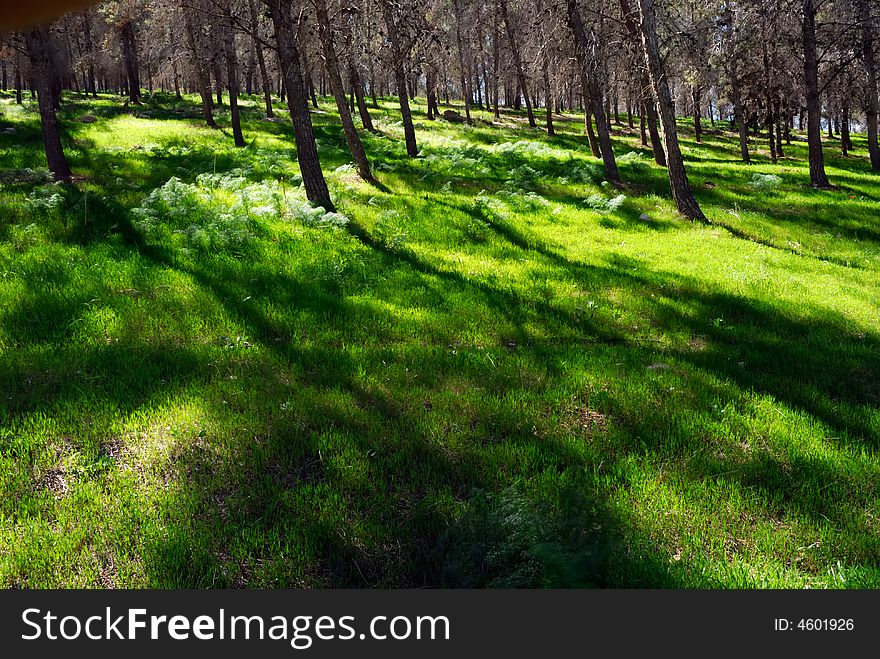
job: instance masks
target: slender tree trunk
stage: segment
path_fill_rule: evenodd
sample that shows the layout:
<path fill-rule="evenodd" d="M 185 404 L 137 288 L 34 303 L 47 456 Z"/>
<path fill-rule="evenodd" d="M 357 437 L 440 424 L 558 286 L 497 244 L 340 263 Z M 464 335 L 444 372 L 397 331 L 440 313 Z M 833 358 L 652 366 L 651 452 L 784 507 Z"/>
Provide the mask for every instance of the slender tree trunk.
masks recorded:
<path fill-rule="evenodd" d="M 653 95 L 651 82 L 647 69 L 643 66 L 639 67 L 640 91 L 640 96 L 653 155 L 656 163 L 661 166 L 666 167 L 666 157 L 658 129 L 658 120 L 656 108 L 652 97 Z M 628 0 L 619 0 L 619 4 L 627 32 L 635 43 L 641 43 L 640 29 Z"/>
<path fill-rule="evenodd" d="M 47 27 L 40 26 L 25 33 L 25 42 L 38 91 L 38 99 L 45 152 L 47 157 L 48 167 L 55 179 L 69 181 L 72 177 L 72 172 L 64 153 L 60 138 L 60 131 L 53 99 L 55 93 L 53 88 L 56 75 L 52 55 L 51 37 Z"/>
<path fill-rule="evenodd" d="M 333 35 L 325 0 L 313 0 L 326 67 L 331 89 L 334 96 L 345 136 L 356 167 L 361 178 L 370 182 L 374 180 L 364 148 L 355 126 L 347 101 L 343 82 L 333 39 Z"/>
<path fill-rule="evenodd" d="M 615 125 L 619 126 L 623 126 L 620 116 L 619 79 L 616 70 L 615 71 L 613 86 L 613 97 L 610 102 L 613 110 L 613 120 Z"/>
<path fill-rule="evenodd" d="M 184 21 L 184 25 L 191 53 L 192 61 L 196 74 L 198 89 L 202 102 L 203 111 L 206 124 L 212 128 L 218 128 L 213 116 L 213 101 L 209 85 L 208 74 L 204 66 L 202 57 L 195 33 L 195 28 L 193 21 L 188 9 L 182 9 Z"/>
<path fill-rule="evenodd" d="M 618 187 L 622 185 L 618 170 L 616 165 L 616 161 L 610 137 L 610 132 L 606 114 L 602 111 L 601 102 L 594 100 L 601 97 L 601 92 L 597 89 L 590 94 L 591 98 L 595 104 L 593 113 L 596 120 L 596 130 L 601 154 L 607 179 L 611 183 Z"/>
<path fill-rule="evenodd" d="M 602 83 L 603 80 L 608 80 L 609 78 L 607 71 L 607 64 L 606 62 L 605 70 L 600 77 L 597 77 L 597 81 L 600 91 L 600 97 L 604 98 L 605 103 L 604 110 L 605 118 L 609 133 L 611 132 L 612 118 L 612 112 L 611 99 L 606 88 Z"/>
<path fill-rule="evenodd" d="M 774 165 L 777 163 L 776 139 L 774 127 L 775 125 L 775 120 L 773 114 L 772 109 L 768 109 L 768 114 L 766 122 L 768 130 L 768 143 L 770 151 L 771 161 Z"/>
<path fill-rule="evenodd" d="M 638 0 L 643 49 L 653 88 L 659 103 L 661 121 L 663 125 L 668 174 L 673 198 L 680 213 L 692 220 L 707 221 L 691 191 L 678 140 L 675 112 L 666 74 L 660 52 L 654 7 L 654 0 Z"/>
<path fill-rule="evenodd" d="M 586 75 L 583 73 L 581 74 L 584 91 L 584 106 L 585 128 L 588 138 L 588 142 L 591 149 L 592 156 L 596 158 L 601 158 L 601 150 L 593 126 L 593 105 L 588 96 L 589 92 L 586 83 Z"/>
<path fill-rule="evenodd" d="M 878 140 L 878 90 L 877 71 L 874 50 L 874 27 L 869 9 L 869 0 L 856 0 L 860 26 L 860 44 L 861 56 L 866 74 L 865 99 L 866 127 L 869 156 L 873 171 L 880 171 L 880 146 Z"/>
<path fill-rule="evenodd" d="M 370 58 L 369 69 L 370 95 L 373 107 L 377 109 L 379 108 L 377 94 L 376 81 L 373 61 Z"/>
<path fill-rule="evenodd" d="M 472 125 L 472 121 L 470 109 L 471 97 L 469 74 L 465 63 L 469 59 L 465 50 L 464 42 L 461 31 L 461 10 L 459 0 L 452 0 L 453 10 L 455 17 L 455 29 L 462 89 L 466 119 L 467 125 Z"/>
<path fill-rule="evenodd" d="M 393 10 L 390 0 L 380 0 L 384 20 L 386 26 L 394 64 L 394 73 L 401 112 L 408 157 L 416 158 L 419 152 L 407 92 L 407 83 L 404 66 L 404 59 L 405 55 L 397 25 L 393 14 Z"/>
<path fill-rule="evenodd" d="M 765 123 L 768 129 L 768 137 L 771 160 L 773 164 L 777 164 L 777 156 L 775 134 L 774 128 L 775 124 L 775 119 L 773 110 L 772 89 L 770 70 L 769 55 L 766 30 L 767 26 L 765 22 L 764 27 L 765 31 L 762 40 L 762 60 L 764 72 L 765 99 L 767 114 Z"/>
<path fill-rule="evenodd" d="M 493 74 L 494 118 L 500 121 L 500 110 L 501 106 L 500 99 L 500 31 L 499 27 L 500 19 L 500 12 L 498 2 L 499 1 L 495 0 L 495 10 L 493 14 Z"/>
<path fill-rule="evenodd" d="M 356 101 L 357 107 L 362 124 L 365 129 L 372 133 L 377 132 L 374 126 L 365 99 L 363 85 L 356 66 L 354 65 L 353 61 L 349 61 L 349 79 Z"/>
<path fill-rule="evenodd" d="M 644 148 L 648 146 L 648 141 L 646 129 L 645 110 L 644 103 L 642 103 L 640 110 L 640 134 L 641 144 Z"/>
<path fill-rule="evenodd" d="M 227 67 L 227 79 L 231 121 L 235 147 L 242 148 L 246 145 L 243 135 L 241 124 L 240 111 L 238 103 L 239 86 L 238 75 L 238 60 L 235 39 L 232 24 L 232 17 L 229 13 L 226 18 L 228 23 L 222 26 L 223 36 L 222 46 Z"/>
<path fill-rule="evenodd" d="M 254 89 L 254 76 L 256 68 L 256 55 L 252 46 L 248 51 L 248 62 L 245 74 L 244 86 L 246 95 L 249 96 L 253 95 Z"/>
<path fill-rule="evenodd" d="M 214 90 L 216 94 L 216 104 L 218 107 L 223 105 L 223 98 L 222 94 L 223 86 L 222 74 L 220 66 L 220 58 L 215 50 L 211 60 L 211 64 L 213 69 L 214 79 Z"/>
<path fill-rule="evenodd" d="M 619 186 L 621 182 L 611 142 L 606 113 L 602 105 L 602 89 L 599 82 L 600 77 L 595 58 L 590 57 L 590 53 L 598 49 L 598 36 L 592 32 L 588 37 L 580 12 L 577 0 L 567 0 L 567 14 L 568 24 L 574 38 L 575 50 L 579 66 L 583 72 L 582 77 L 586 92 L 587 98 L 596 121 L 596 128 L 601 156 L 603 160 L 606 176 L 612 184 Z"/>
<path fill-rule="evenodd" d="M 315 140 L 301 68 L 301 60 L 294 34 L 289 4 L 282 0 L 266 0 L 275 29 L 279 62 L 285 81 L 291 117 L 294 128 L 298 160 L 307 197 L 312 203 L 322 206 L 330 212 L 334 209 L 322 170 Z"/>
<path fill-rule="evenodd" d="M 518 83 L 525 101 L 530 128 L 536 128 L 537 126 L 529 94 L 529 89 L 523 65 L 519 46 L 512 23 L 509 18 L 507 4 L 507 0 L 498 0 L 498 5 L 502 20 L 505 26 L 518 79 Z"/>
<path fill-rule="evenodd" d="M 311 100 L 313 108 L 318 111 L 319 105 L 310 65 L 303 54 L 301 66 L 305 74 L 305 88 Z M 323 76 L 322 74 L 321 84 L 323 85 Z M 323 88 L 322 90 L 322 96 L 323 94 Z"/>
<path fill-rule="evenodd" d="M 699 84 L 694 84 L 692 92 L 693 112 L 693 116 L 695 135 L 695 140 L 697 143 L 701 143 L 702 130 L 701 123 L 701 92 Z"/>
<path fill-rule="evenodd" d="M 819 96 L 818 75 L 818 61 L 815 26 L 816 8 L 813 0 L 803 0 L 803 12 L 802 39 L 803 47 L 807 113 L 808 113 L 808 146 L 810 177 L 812 186 L 819 189 L 827 189 L 832 187 L 827 177 L 825 170 L 821 139 L 821 109 Z"/>
<path fill-rule="evenodd" d="M 543 59 L 543 76 L 545 89 L 546 123 L 547 131 L 549 136 L 555 136 L 555 131 L 553 123 L 553 98 L 549 74 L 549 63 L 545 52 Z"/>
<path fill-rule="evenodd" d="M 255 53 L 261 81 L 266 110 L 266 117 L 270 119 L 274 117 L 274 113 L 271 95 L 271 84 L 267 69 L 264 53 L 257 32 L 259 24 L 255 0 L 249 0 L 249 6 L 251 22 L 251 28 L 253 31 L 253 46 Z"/>
<path fill-rule="evenodd" d="M 644 97 L 643 101 L 650 144 L 655 163 L 663 167 L 667 166 L 666 154 L 661 136 L 659 130 L 659 120 L 655 102 L 653 96 L 653 92 L 650 86 L 650 81 L 646 72 L 645 76 Z"/>
<path fill-rule="evenodd" d="M 428 120 L 433 120 L 440 115 L 437 103 L 436 89 L 437 81 L 437 75 L 433 65 L 429 64 L 426 73 L 427 116 Z"/>
<path fill-rule="evenodd" d="M 177 100 L 182 100 L 182 97 L 180 85 L 180 77 L 176 61 L 172 59 L 171 61 L 173 78 L 173 84 L 175 92 L 175 96 Z"/>
<path fill-rule="evenodd" d="M 732 6 L 728 0 L 725 5 L 725 20 L 732 36 L 728 53 L 729 73 L 734 114 L 734 120 L 738 128 L 741 157 L 746 164 L 751 163 L 748 147 L 748 128 L 742 98 L 738 69 L 739 55 L 736 51 L 736 37 L 737 31 Z"/>
<path fill-rule="evenodd" d="M 776 147 L 775 147 L 777 158 L 783 158 L 784 156 L 782 143 L 783 135 L 783 125 L 786 121 L 781 108 L 780 100 L 778 98 L 775 100 L 773 113 L 775 121 L 775 125 Z"/>
<path fill-rule="evenodd" d="M 130 20 L 125 22 L 121 29 L 120 38 L 123 52 L 123 56 L 126 73 L 128 78 L 129 102 L 136 105 L 141 105 L 139 69 L 137 51 L 137 45 L 133 22 Z"/>
<path fill-rule="evenodd" d="M 16 50 L 16 55 L 14 72 L 15 88 L 16 95 L 15 96 L 16 105 L 22 105 L 23 101 L 22 94 L 22 86 L 23 88 L 21 70 L 21 58 L 20 53 Z"/>
<path fill-rule="evenodd" d="M 840 129 L 841 135 L 841 140 L 843 156 L 847 156 L 849 152 L 853 147 L 850 134 L 850 105 L 848 96 L 845 95 L 842 106 L 842 112 Z M 847 88 L 852 88 L 850 84 Z"/>
<path fill-rule="evenodd" d="M 488 65 L 485 59 L 475 60 L 475 65 L 477 68 L 477 89 L 481 90 L 481 94 L 484 102 L 483 108 L 490 113 L 493 109 L 493 101 L 491 97 L 491 86 L 490 75 L 488 69 Z"/>
<path fill-rule="evenodd" d="M 87 77 L 87 92 L 91 94 L 94 98 L 97 98 L 97 90 L 94 61 L 94 46 L 91 29 L 91 23 L 88 12 L 83 12 L 83 29 L 86 49 L 88 54 Z"/>

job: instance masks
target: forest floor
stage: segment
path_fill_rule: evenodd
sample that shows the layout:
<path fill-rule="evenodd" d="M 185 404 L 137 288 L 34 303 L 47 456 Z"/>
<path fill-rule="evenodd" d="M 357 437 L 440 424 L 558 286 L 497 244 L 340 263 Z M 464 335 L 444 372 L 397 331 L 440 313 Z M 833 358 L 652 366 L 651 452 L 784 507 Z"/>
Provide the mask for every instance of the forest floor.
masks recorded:
<path fill-rule="evenodd" d="M 416 117 L 422 157 L 409 161 L 392 100 L 375 111 L 380 134 L 363 136 L 382 187 L 370 187 L 353 174 L 335 114 L 314 113 L 320 152 L 338 209 L 330 215 L 304 204 L 289 121 L 260 121 L 258 98 L 245 98 L 246 149 L 235 150 L 224 113 L 221 132 L 201 127 L 196 103 L 160 95 L 130 113 L 115 96 L 92 100 L 71 95 L 62 112 L 68 156 L 78 178 L 75 188 L 48 183 L 35 104 L 16 107 L 10 94 L 1 97 L 0 137 L 0 587 L 420 587 L 425 586 L 880 587 L 880 178 L 869 171 L 863 139 L 850 159 L 839 158 L 839 141 L 826 142 L 828 173 L 837 190 L 820 192 L 809 188 L 805 143 L 795 140 L 778 166 L 759 152 L 752 167 L 739 162 L 733 133 L 711 131 L 696 145 L 689 124 L 682 122 L 684 152 L 695 193 L 712 224 L 686 222 L 675 214 L 664 172 L 639 145 L 637 129 L 614 131 L 625 191 L 605 187 L 576 115 L 558 119 L 556 139 L 523 127 L 519 118 L 470 128 Z"/>

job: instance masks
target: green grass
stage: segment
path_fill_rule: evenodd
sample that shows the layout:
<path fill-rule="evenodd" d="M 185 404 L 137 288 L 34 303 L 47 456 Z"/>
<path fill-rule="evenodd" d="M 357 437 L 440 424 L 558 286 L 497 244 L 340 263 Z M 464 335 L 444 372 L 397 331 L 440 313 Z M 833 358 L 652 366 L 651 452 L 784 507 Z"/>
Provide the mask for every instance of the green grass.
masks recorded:
<path fill-rule="evenodd" d="M 732 133 L 708 133 L 700 146 L 682 122 L 684 152 L 697 196 L 712 224 L 692 224 L 675 215 L 663 170 L 655 166 L 633 130 L 614 135 L 627 195 L 602 187 L 602 165 L 591 157 L 577 116 L 560 119 L 555 140 L 522 127 L 522 118 L 507 115 L 503 126 L 460 127 L 416 116 L 422 158 L 408 160 L 391 100 L 377 112 L 380 135 L 362 135 L 384 188 L 366 186 L 350 170 L 340 126 L 330 112 L 313 114 L 324 168 L 343 219 L 309 216 L 298 183 L 291 125 L 259 120 L 259 98 L 245 99 L 246 150 L 234 150 L 225 114 L 220 132 L 201 127 L 195 103 L 158 95 L 134 116 L 114 97 L 69 98 L 63 109 L 66 149 L 79 180 L 74 188 L 46 184 L 36 108 L 17 108 L 10 94 L 0 96 L 1 122 L 17 132 L 0 135 L 0 584 L 6 587 L 594 586 L 617 587 L 872 587 L 880 584 L 880 308 L 880 180 L 868 167 L 864 139 L 848 160 L 827 144 L 828 172 L 838 191 L 809 189 L 805 145 L 797 140 L 777 167 L 759 152 L 752 167 L 740 164 Z M 778 174 L 779 186 L 756 190 L 754 174 Z M 99 118 L 93 125 L 74 121 L 87 112 Z"/>

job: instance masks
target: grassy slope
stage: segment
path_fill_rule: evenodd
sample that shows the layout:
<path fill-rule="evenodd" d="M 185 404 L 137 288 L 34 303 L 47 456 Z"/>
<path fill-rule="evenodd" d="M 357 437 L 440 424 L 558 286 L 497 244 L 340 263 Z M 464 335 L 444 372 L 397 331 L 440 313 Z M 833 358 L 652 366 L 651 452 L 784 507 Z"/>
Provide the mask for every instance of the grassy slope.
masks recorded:
<path fill-rule="evenodd" d="M 386 191 L 363 185 L 347 169 L 341 131 L 331 115 L 314 114 L 324 164 L 348 228 L 317 228 L 280 216 L 248 220 L 254 238 L 243 249 L 188 250 L 175 233 L 165 240 L 141 237 L 129 211 L 173 175 L 191 183 L 197 175 L 239 168 L 249 180 L 284 180 L 284 195 L 297 196 L 290 124 L 258 121 L 256 98 L 246 115 L 247 150 L 234 151 L 229 133 L 201 128 L 196 107 L 156 101 L 138 118 L 122 112 L 118 99 L 74 100 L 65 110 L 68 150 L 75 171 L 85 177 L 75 190 L 48 189 L 24 169 L 43 166 L 37 115 L 17 109 L 5 95 L 0 107 L 16 133 L 0 137 L 0 586 L 266 586 L 577 585 L 696 587 L 848 587 L 880 584 L 880 459 L 878 284 L 880 277 L 880 182 L 867 168 L 864 141 L 847 161 L 827 149 L 833 193 L 808 189 L 804 145 L 791 145 L 782 164 L 739 165 L 730 135 L 709 135 L 697 146 L 685 126 L 684 147 L 695 191 L 713 227 L 682 222 L 669 202 L 664 172 L 641 157 L 621 166 L 628 197 L 614 210 L 590 208 L 611 197 L 573 116 L 554 140 L 514 125 L 467 128 L 417 119 L 424 159 L 407 161 L 392 103 L 383 104 L 380 136 L 364 136 Z M 749 184 L 754 173 L 778 173 L 783 185 L 759 192 Z M 617 154 L 637 150 L 637 134 L 616 134 Z M 95 125 L 70 121 L 88 111 L 99 117 Z"/>

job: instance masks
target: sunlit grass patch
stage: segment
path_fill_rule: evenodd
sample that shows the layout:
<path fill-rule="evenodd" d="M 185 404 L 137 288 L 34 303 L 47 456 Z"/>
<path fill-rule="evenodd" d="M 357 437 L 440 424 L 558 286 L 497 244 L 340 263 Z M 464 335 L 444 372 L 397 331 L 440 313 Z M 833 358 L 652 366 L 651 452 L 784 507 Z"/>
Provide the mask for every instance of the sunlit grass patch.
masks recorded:
<path fill-rule="evenodd" d="M 625 189 L 611 190 L 583 135 L 582 117 L 558 117 L 556 139 L 474 109 L 475 128 L 428 120 L 416 103 L 420 158 L 407 159 L 394 102 L 380 99 L 377 135 L 362 134 L 380 187 L 361 182 L 349 161 L 340 125 L 330 111 L 313 115 L 320 153 L 338 213 L 310 208 L 300 185 L 291 126 L 282 107 L 277 122 L 262 121 L 259 99 L 244 99 L 245 149 L 234 149 L 224 113 L 219 131 L 201 127 L 195 99 L 157 95 L 136 113 L 123 111 L 121 99 L 69 96 L 62 109 L 65 141 L 78 179 L 75 186 L 53 185 L 45 174 L 35 107 L 0 101 L 14 132 L 0 140 L 0 585 L 101 587 L 458 586 L 876 587 L 880 429 L 877 180 L 866 167 L 863 140 L 850 159 L 827 153 L 834 192 L 809 189 L 804 144 L 794 142 L 776 167 L 759 153 L 751 167 L 738 162 L 735 135 L 722 131 L 694 144 L 687 121 L 681 125 L 691 182 L 711 224 L 693 224 L 676 215 L 663 171 L 628 131 L 613 135 Z"/>

